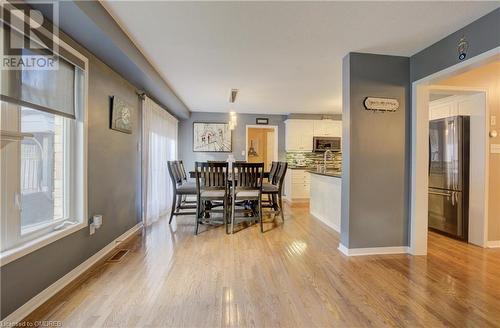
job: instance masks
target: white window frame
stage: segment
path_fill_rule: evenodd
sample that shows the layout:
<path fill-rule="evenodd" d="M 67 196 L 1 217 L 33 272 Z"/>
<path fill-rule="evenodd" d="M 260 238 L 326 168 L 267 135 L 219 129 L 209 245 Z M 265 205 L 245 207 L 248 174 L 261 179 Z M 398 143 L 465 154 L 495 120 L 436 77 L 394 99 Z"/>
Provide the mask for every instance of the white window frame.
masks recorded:
<path fill-rule="evenodd" d="M 64 212 L 62 217 L 48 222 L 37 223 L 30 227 L 24 228 L 21 225 L 20 220 L 16 220 L 15 225 L 15 231 L 19 231 L 20 235 L 17 239 L 17 244 L 22 244 L 26 242 L 49 233 L 56 226 L 66 221 L 72 221 L 72 217 L 74 217 L 70 211 L 73 205 L 70 196 L 70 189 L 73 183 L 70 183 L 72 166 L 71 163 L 77 160 L 71 152 L 73 142 L 72 137 L 73 139 L 72 133 L 75 128 L 76 122 L 65 119 L 63 124 L 64 148 L 63 170 L 64 174 L 64 190 L 63 188 L 64 196 Z"/>
<path fill-rule="evenodd" d="M 4 251 L 0 252 L 0 267 L 56 241 L 84 228 L 88 227 L 87 184 L 87 156 L 88 152 L 87 145 L 88 113 L 88 80 L 89 65 L 88 58 L 83 55 L 64 41 L 54 35 L 55 42 L 59 42 L 59 47 L 64 49 L 84 62 L 83 74 L 84 78 L 83 93 L 83 100 L 84 104 L 81 115 L 81 119 L 77 120 L 73 120 L 65 124 L 64 129 L 68 129 L 67 124 L 73 125 L 69 132 L 69 142 L 65 142 L 65 167 L 68 163 L 70 155 L 75 164 L 65 168 L 65 183 L 74 185 L 76 192 L 65 197 L 69 202 L 68 213 L 69 218 L 63 218 L 59 220 L 53 221 L 44 228 L 29 233 L 21 234 L 20 219 L 16 226 L 12 227 L 11 221 L 8 223 L 2 222 L 2 229 L 7 233 L 18 232 L 20 244 Z M 71 220 L 79 222 L 77 223 L 65 226 L 58 230 L 54 230 L 55 226 Z M 66 185 L 64 192 L 69 193 L 70 189 Z M 75 168 L 77 172 L 72 172 L 71 168 Z M 5 230 L 8 224 L 9 229 Z"/>

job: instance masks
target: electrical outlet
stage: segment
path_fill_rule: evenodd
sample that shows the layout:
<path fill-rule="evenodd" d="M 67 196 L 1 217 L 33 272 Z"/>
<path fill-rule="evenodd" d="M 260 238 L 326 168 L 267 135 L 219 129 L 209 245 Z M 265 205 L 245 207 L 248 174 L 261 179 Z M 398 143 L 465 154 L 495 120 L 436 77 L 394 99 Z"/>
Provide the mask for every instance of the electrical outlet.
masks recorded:
<path fill-rule="evenodd" d="M 496 124 L 496 116 L 494 115 L 492 115 L 490 119 L 490 124 L 491 126 L 495 126 Z"/>

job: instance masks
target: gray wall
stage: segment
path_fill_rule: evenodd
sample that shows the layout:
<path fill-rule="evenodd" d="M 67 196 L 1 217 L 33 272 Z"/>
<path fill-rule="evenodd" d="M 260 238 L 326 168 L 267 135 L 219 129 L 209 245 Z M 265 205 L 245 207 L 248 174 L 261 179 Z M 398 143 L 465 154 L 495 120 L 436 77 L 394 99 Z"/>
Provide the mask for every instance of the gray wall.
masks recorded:
<path fill-rule="evenodd" d="M 500 7 L 461 29 L 453 33 L 411 57 L 411 80 L 415 81 L 444 69 L 460 62 L 457 49 L 460 38 L 465 37 L 469 44 L 466 60 L 492 49 L 500 46 Z"/>
<path fill-rule="evenodd" d="M 137 145 L 140 141 L 140 120 L 139 101 L 133 86 L 108 67 L 93 56 L 79 47 L 75 47 L 89 57 L 90 63 L 88 121 L 88 213 L 90 218 L 93 214 L 103 214 L 104 224 L 94 235 L 90 236 L 88 229 L 83 229 L 1 267 L 1 315 L 2 319 L 77 266 L 104 247 L 114 239 L 135 225 L 140 222 L 141 202 L 140 158 Z M 133 131 L 131 135 L 109 130 L 109 95 L 119 96 L 133 107 Z"/>
<path fill-rule="evenodd" d="M 410 77 L 409 58 L 403 57 L 355 53 L 351 53 L 344 60 L 344 72 L 343 91 L 344 95 L 343 114 L 343 125 L 346 129 L 343 147 L 343 185 L 342 196 L 341 241 L 343 245 L 349 248 L 404 246 L 408 245 L 408 155 L 410 107 L 409 98 L 409 85 Z M 375 113 L 364 109 L 363 102 L 366 96 L 397 98 L 400 104 L 399 110 L 393 113 Z M 347 182 L 348 187 L 344 188 Z"/>
<path fill-rule="evenodd" d="M 188 171 L 194 169 L 194 161 L 220 160 L 226 160 L 229 153 L 201 152 L 193 152 L 193 122 L 210 122 L 223 123 L 229 121 L 229 113 L 215 113 L 193 112 L 190 118 L 179 122 L 179 148 L 178 155 L 179 159 L 183 160 Z M 237 127 L 233 131 L 232 148 L 232 152 L 236 160 L 244 160 L 245 156 L 240 153 L 245 150 L 246 125 L 255 125 L 256 118 L 269 118 L 269 125 L 278 125 L 278 151 L 280 160 L 285 160 L 285 126 L 284 121 L 287 117 L 283 115 L 266 115 L 244 114 L 237 114 Z"/>

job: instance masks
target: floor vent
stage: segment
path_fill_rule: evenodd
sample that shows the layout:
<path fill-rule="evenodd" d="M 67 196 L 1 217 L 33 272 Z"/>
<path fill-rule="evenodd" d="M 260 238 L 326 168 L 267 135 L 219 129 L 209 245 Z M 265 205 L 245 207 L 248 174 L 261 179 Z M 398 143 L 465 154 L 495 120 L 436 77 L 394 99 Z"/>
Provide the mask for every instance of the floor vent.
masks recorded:
<path fill-rule="evenodd" d="M 107 262 L 121 262 L 121 261 L 129 251 L 128 249 L 122 249 L 120 250 L 107 260 Z"/>

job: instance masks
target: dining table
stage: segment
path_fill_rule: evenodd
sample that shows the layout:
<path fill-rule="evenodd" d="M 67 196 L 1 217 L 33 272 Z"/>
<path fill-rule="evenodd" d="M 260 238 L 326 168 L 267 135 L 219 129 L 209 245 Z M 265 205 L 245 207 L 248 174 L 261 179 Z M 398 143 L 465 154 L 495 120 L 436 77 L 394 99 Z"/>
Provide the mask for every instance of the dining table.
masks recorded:
<path fill-rule="evenodd" d="M 194 171 L 189 171 L 189 177 L 193 179 L 196 178 L 196 172 Z M 263 172 L 263 178 L 265 179 L 269 178 L 269 176 L 270 172 Z M 231 174 L 230 172 L 230 176 L 231 178 Z M 230 178 L 229 180 L 231 180 Z"/>
<path fill-rule="evenodd" d="M 197 178 L 196 177 L 196 172 L 194 171 L 189 171 L 189 177 L 193 179 Z M 270 172 L 263 172 L 263 179 L 268 179 L 269 177 Z M 204 218 L 206 219 L 210 218 L 210 216 L 207 212 L 205 215 L 204 213 Z M 230 173 L 229 179 L 229 183 L 231 186 L 232 181 L 231 177 L 232 173 Z M 210 206 L 209 202 L 208 204 L 207 202 L 206 206 Z M 218 223 L 220 223 L 219 221 Z"/>

